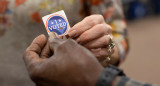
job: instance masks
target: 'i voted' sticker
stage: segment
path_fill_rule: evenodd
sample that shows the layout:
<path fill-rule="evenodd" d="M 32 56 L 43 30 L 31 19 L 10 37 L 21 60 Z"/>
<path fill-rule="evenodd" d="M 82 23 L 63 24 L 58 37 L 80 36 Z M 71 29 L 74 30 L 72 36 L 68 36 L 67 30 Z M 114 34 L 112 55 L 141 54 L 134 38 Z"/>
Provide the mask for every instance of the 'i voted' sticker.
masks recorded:
<path fill-rule="evenodd" d="M 45 25 L 46 29 L 49 35 L 50 32 L 54 32 L 57 33 L 57 34 L 59 37 L 67 35 L 70 28 L 70 26 L 66 16 L 63 10 L 58 12 L 57 12 L 46 16 L 42 18 Z"/>

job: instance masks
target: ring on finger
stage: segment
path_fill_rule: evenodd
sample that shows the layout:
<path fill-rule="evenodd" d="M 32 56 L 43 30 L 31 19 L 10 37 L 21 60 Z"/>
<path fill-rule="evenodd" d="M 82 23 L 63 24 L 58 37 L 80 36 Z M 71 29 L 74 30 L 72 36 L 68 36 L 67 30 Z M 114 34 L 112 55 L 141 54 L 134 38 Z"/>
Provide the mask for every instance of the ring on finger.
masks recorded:
<path fill-rule="evenodd" d="M 110 42 L 107 46 L 107 48 L 110 54 L 111 54 L 112 50 L 115 46 L 115 43 L 113 41 L 113 37 L 110 35 L 106 35 L 109 37 L 110 41 Z"/>
<path fill-rule="evenodd" d="M 111 60 L 110 56 L 111 58 L 112 49 L 114 48 L 115 44 L 113 41 L 113 37 L 110 35 L 106 35 L 109 37 L 110 41 L 109 45 L 107 45 L 107 49 L 109 53 L 109 54 L 106 59 L 107 61 L 107 62 Z"/>

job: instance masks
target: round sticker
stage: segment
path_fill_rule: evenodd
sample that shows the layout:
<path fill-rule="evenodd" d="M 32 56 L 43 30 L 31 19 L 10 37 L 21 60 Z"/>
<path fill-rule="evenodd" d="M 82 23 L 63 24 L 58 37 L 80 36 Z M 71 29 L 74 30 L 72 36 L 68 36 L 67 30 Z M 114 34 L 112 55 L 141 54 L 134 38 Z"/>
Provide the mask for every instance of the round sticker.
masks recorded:
<path fill-rule="evenodd" d="M 54 16 L 50 17 L 47 24 L 47 29 L 48 27 L 49 32 L 56 32 L 59 36 L 64 35 L 65 35 L 66 32 L 68 27 L 68 23 L 67 23 L 66 19 L 62 18 L 64 17 L 58 16 Z"/>

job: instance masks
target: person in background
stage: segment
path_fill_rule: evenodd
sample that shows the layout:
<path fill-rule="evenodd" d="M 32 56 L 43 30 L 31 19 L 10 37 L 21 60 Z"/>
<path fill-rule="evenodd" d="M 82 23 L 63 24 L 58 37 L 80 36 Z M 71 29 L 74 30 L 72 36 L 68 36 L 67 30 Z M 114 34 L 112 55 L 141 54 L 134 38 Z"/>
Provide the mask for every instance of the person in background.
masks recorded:
<path fill-rule="evenodd" d="M 114 66 L 109 65 L 108 67 L 104 68 L 90 51 L 84 47 L 80 45 L 75 41 L 71 39 L 64 40 L 56 37 L 51 33 L 50 35 L 48 48 L 45 48 L 47 41 L 46 37 L 43 35 L 41 35 L 34 39 L 30 46 L 27 49 L 24 55 L 24 60 L 28 69 L 31 79 L 35 82 L 36 86 L 157 86 L 133 80 L 125 76 L 125 75 L 122 70 L 121 70 Z"/>
<path fill-rule="evenodd" d="M 119 63 L 123 62 L 128 52 L 129 47 L 128 43 L 128 39 L 126 27 L 126 23 L 125 23 L 123 14 L 120 0 L 0 0 L 0 25 L 1 31 L 6 31 L 6 29 L 10 29 L 11 28 L 17 30 L 22 29 L 26 30 L 27 29 L 33 30 L 42 28 L 42 26 L 44 26 L 42 22 L 41 17 L 60 10 L 64 10 L 65 11 L 71 26 L 73 26 L 69 34 L 72 38 L 82 45 L 89 49 L 99 60 L 105 66 L 108 64 L 108 60 L 110 60 L 110 64 L 117 65 L 119 65 Z M 116 46 L 109 52 L 108 46 L 110 42 L 109 41 L 112 37 L 113 34 L 113 39 L 116 44 Z M 95 20 L 101 20 L 98 22 L 90 22 L 94 19 L 93 17 L 95 16 L 91 16 L 88 18 L 84 18 L 86 17 L 94 14 L 98 14 L 103 15 L 103 19 L 101 16 L 95 18 L 98 18 Z M 95 26 L 95 24 L 101 24 L 96 27 L 97 33 L 94 33 L 95 29 L 91 27 L 87 28 L 85 27 L 90 25 L 86 23 L 94 24 L 92 25 Z M 101 34 L 104 28 L 105 28 L 104 32 L 109 32 L 102 35 Z M 93 36 L 97 36 L 93 39 L 90 38 L 92 37 L 88 37 L 89 35 Z M 77 23 L 84 19 L 83 23 Z M 109 29 L 111 29 L 108 25 L 112 26 L 112 31 Z M 83 29 L 86 28 L 85 32 Z M 83 39 L 87 39 L 88 40 L 83 40 Z M 84 34 L 87 33 L 86 35 Z"/>

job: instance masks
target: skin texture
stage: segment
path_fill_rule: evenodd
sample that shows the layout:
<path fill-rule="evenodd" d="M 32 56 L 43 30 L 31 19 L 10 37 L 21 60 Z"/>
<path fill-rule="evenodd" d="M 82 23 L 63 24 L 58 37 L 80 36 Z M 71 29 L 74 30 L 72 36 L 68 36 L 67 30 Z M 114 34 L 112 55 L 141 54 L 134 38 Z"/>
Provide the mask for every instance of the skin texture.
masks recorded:
<path fill-rule="evenodd" d="M 85 18 L 85 19 L 75 25 L 71 28 L 69 33 L 70 37 L 77 41 L 77 42 L 85 47 L 91 51 L 96 57 L 101 62 L 105 60 L 107 58 L 105 57 L 112 56 L 110 57 L 111 59 L 110 63 L 114 65 L 116 65 L 119 60 L 119 52 L 116 46 L 114 47 L 116 48 L 112 49 L 112 52 L 111 53 L 109 52 L 107 47 L 110 43 L 110 38 L 107 36 L 110 35 L 112 36 L 112 29 L 110 25 L 106 24 L 104 19 L 102 15 L 92 15 Z M 104 64 L 106 65 L 102 65 L 105 67 L 106 67 L 108 63 Z"/>
<path fill-rule="evenodd" d="M 35 82 L 37 86 L 95 86 L 96 84 L 96 82 L 99 76 L 103 70 L 103 68 L 101 65 L 92 53 L 87 49 L 80 45 L 72 39 L 64 40 L 58 38 L 50 37 L 49 42 L 47 45 L 47 40 L 44 35 L 41 35 L 36 38 L 35 38 L 31 44 L 26 50 L 25 54 L 24 55 L 24 60 L 28 69 L 31 79 Z"/>

